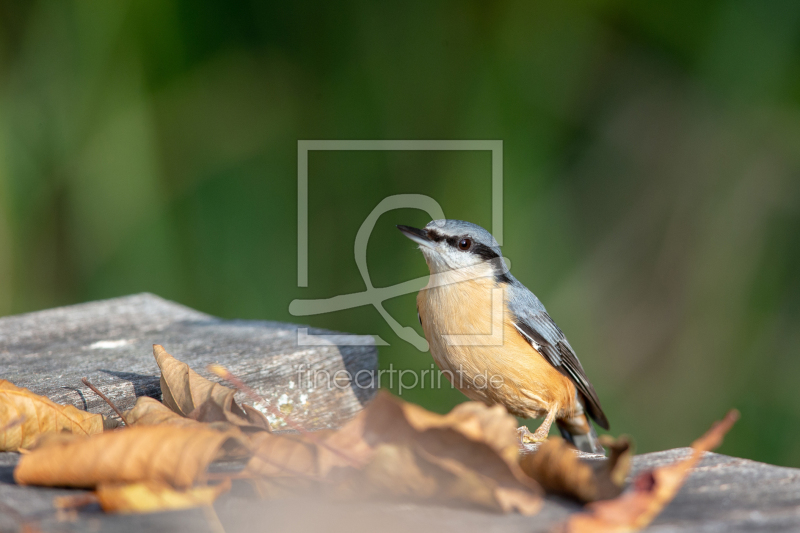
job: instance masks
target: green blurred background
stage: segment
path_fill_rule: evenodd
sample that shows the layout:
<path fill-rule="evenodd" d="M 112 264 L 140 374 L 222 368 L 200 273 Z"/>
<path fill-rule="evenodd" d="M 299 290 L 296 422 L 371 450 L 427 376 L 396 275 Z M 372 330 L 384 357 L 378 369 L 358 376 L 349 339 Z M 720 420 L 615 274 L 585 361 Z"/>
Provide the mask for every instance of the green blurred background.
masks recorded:
<path fill-rule="evenodd" d="M 353 259 L 353 240 L 364 217 L 388 194 L 417 193 L 434 196 L 448 216 L 491 225 L 489 152 L 311 152 L 309 164 L 309 288 L 297 288 L 297 139 L 498 139 L 504 141 L 505 249 L 516 276 L 538 294 L 572 342 L 598 390 L 615 433 L 630 433 L 642 452 L 686 445 L 734 405 L 744 416 L 720 451 L 779 464 L 800 465 L 800 1 L 638 1 L 341 3 L 149 0 L 77 2 L 55 0 L 0 2 L 0 316 L 147 290 L 218 316 L 303 322 L 331 329 L 379 335 L 392 344 L 380 350 L 381 367 L 430 369 L 431 357 L 402 342 L 370 307 L 299 319 L 288 314 L 289 302 L 297 298 L 322 298 L 365 289 Z M 382 215 L 370 241 L 368 261 L 375 286 L 395 284 L 428 273 L 420 254 L 393 224 L 425 225 L 425 213 L 405 209 Z M 406 391 L 405 398 L 443 412 L 465 398 L 449 388 Z M 403 324 L 418 328 L 414 294 L 387 301 L 387 309 Z"/>

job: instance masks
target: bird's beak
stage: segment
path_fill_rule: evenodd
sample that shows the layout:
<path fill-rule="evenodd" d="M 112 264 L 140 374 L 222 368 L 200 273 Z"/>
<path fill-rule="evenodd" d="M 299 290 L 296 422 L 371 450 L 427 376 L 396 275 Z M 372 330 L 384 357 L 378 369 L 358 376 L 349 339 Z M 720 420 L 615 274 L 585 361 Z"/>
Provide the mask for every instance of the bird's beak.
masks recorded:
<path fill-rule="evenodd" d="M 433 244 L 429 238 L 426 230 L 420 229 L 402 225 L 397 225 L 397 228 L 406 236 L 413 241 L 421 245 L 429 248 L 433 248 Z"/>

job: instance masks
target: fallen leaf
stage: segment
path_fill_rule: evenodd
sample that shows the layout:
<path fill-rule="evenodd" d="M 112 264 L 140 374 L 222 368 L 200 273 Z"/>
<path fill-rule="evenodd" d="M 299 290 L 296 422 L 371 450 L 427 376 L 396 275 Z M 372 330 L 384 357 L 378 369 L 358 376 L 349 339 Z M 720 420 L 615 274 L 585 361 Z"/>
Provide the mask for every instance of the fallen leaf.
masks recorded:
<path fill-rule="evenodd" d="M 19 426 L 23 423 L 25 419 L 24 415 L 18 417 L 9 419 L 4 425 L 0 426 L 0 435 L 4 434 L 8 431 Z"/>
<path fill-rule="evenodd" d="M 59 405 L 45 397 L 33 393 L 27 389 L 16 386 L 5 380 L 0 380 L 0 447 L 0 451 L 13 451 L 30 448 L 41 434 L 67 431 L 80 435 L 92 435 L 103 431 L 103 415 L 82 411 L 70 405 Z"/>
<path fill-rule="evenodd" d="M 306 494 L 317 491 L 324 482 L 319 473 L 318 451 L 319 447 L 317 443 L 306 440 L 302 435 L 284 434 L 272 434 L 263 432 L 251 435 L 252 456 L 243 472 L 244 477 L 253 477 L 250 481 L 263 499 L 276 498 L 294 495 L 301 493 Z M 322 432 L 317 432 L 314 437 L 319 437 Z"/>
<path fill-rule="evenodd" d="M 705 452 L 712 450 L 721 444 L 723 438 L 739 417 L 738 411 L 731 410 L 721 422 L 715 423 L 708 432 L 692 444 L 693 452 L 689 457 L 670 465 L 653 469 L 639 475 L 634 479 L 631 489 L 615 499 L 592 503 L 587 506 L 590 512 L 573 515 L 560 531 L 570 533 L 619 533 L 637 531 L 647 526 L 675 496 L 691 471 L 700 460 Z"/>
<path fill-rule="evenodd" d="M 546 492 L 569 497 L 585 503 L 603 499 L 609 499 L 618 496 L 622 491 L 625 479 L 630 469 L 631 446 L 629 441 L 625 436 L 615 440 L 606 438 L 604 444 L 611 451 L 608 459 L 591 461 L 581 459 L 576 448 L 562 438 L 552 437 L 540 445 L 537 451 L 523 455 L 520 459 L 520 465 L 523 471 L 538 482 Z"/>
<path fill-rule="evenodd" d="M 201 422 L 210 423 L 223 423 L 234 424 L 245 430 L 256 430 L 252 432 L 258 432 L 269 431 L 269 424 L 265 416 L 260 412 L 246 404 L 242 405 L 242 412 L 246 413 L 243 418 L 239 415 L 235 414 L 228 410 L 222 405 L 218 404 L 213 398 L 210 398 L 190 412 L 187 418 Z"/>
<path fill-rule="evenodd" d="M 366 442 L 381 444 L 365 469 L 366 476 L 369 481 L 367 488 L 378 488 L 391 493 L 400 493 L 414 499 L 428 500 L 434 498 L 479 505 L 486 508 L 506 512 L 514 510 L 527 515 L 535 514 L 541 508 L 541 488 L 523 473 L 518 464 L 519 447 L 516 435 L 516 419 L 499 406 L 488 407 L 479 401 L 462 403 L 444 417 L 384 393 L 377 398 L 366 412 L 363 436 Z M 409 473 L 422 471 L 422 479 L 433 477 L 436 485 L 431 491 L 414 495 L 410 489 L 429 485 L 413 484 L 421 479 Z M 376 472 L 400 472 L 406 464 L 410 468 L 404 472 L 403 485 L 396 484 L 390 476 L 376 476 Z M 386 445 L 400 449 L 394 452 Z"/>
<path fill-rule="evenodd" d="M 148 426 L 165 424 L 169 425 L 189 427 L 196 427 L 201 424 L 195 420 L 184 417 L 174 411 L 157 400 L 146 396 L 138 397 L 134 407 L 125 413 L 125 417 L 132 426 Z"/>
<path fill-rule="evenodd" d="M 444 500 L 465 505 L 470 504 L 505 512 L 516 510 L 524 514 L 535 514 L 541 506 L 541 490 L 534 480 L 524 474 L 518 464 L 518 446 L 516 438 L 516 420 L 500 406 L 489 407 L 475 401 L 462 404 L 445 416 L 439 415 L 394 397 L 386 392 L 379 392 L 376 398 L 359 414 L 339 430 L 323 435 L 312 434 L 290 438 L 283 435 L 261 436 L 247 471 L 270 477 L 318 477 L 331 493 L 341 498 L 394 497 L 419 501 Z"/>
<path fill-rule="evenodd" d="M 401 400 L 382 390 L 369 406 L 339 430 L 324 438 L 325 445 L 321 450 L 320 467 L 322 474 L 337 466 L 352 466 L 354 461 L 363 465 L 370 460 L 375 446 L 382 443 L 412 442 L 430 430 L 432 438 L 424 441 L 432 453 L 453 453 L 452 447 L 442 446 L 441 438 L 447 438 L 445 434 L 437 433 L 437 429 L 455 433 L 458 439 L 487 446 L 511 468 L 515 475 L 528 481 L 517 465 L 519 445 L 516 435 L 515 419 L 500 405 L 489 407 L 479 402 L 464 402 L 444 416 L 428 411 L 421 407 Z M 514 432 L 509 432 L 513 425 Z"/>
<path fill-rule="evenodd" d="M 166 483 L 177 488 L 189 488 L 204 473 L 211 462 L 247 445 L 236 433 L 219 431 L 204 427 L 156 426 L 136 426 L 86 437 L 71 435 L 57 435 L 42 442 L 31 452 L 22 456 L 14 472 L 15 482 L 24 485 L 62 486 L 90 488 L 102 483 L 129 483 L 151 481 Z"/>
<path fill-rule="evenodd" d="M 201 422 L 210 422 L 217 421 L 221 418 L 246 430 L 255 431 L 270 431 L 270 425 L 265 416 L 254 408 L 243 409 L 233 400 L 236 391 L 200 376 L 186 364 L 174 358 L 160 345 L 153 345 L 153 352 L 161 372 L 160 382 L 163 398 L 163 404 L 182 416 L 192 418 Z M 215 405 L 219 409 L 212 409 Z"/>
<path fill-rule="evenodd" d="M 211 504 L 223 493 L 229 490 L 231 486 L 230 479 L 214 486 L 200 486 L 182 490 L 177 490 L 167 484 L 155 482 L 142 482 L 123 485 L 100 484 L 96 490 L 96 497 L 100 505 L 105 512 L 121 513 L 144 513 L 192 508 Z"/>
<path fill-rule="evenodd" d="M 255 435 L 250 439 L 253 446 L 252 455 L 245 470 L 256 475 L 267 477 L 308 477 L 315 478 L 319 477 L 318 449 L 319 445 L 304 439 L 303 437 L 289 434 L 276 435 L 276 434 L 261 433 Z"/>

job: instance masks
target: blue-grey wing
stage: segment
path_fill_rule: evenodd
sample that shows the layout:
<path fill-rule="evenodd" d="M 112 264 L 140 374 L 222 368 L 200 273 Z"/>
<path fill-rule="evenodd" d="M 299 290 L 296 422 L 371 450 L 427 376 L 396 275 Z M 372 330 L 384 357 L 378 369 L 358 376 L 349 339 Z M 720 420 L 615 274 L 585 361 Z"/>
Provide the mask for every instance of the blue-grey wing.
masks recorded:
<path fill-rule="evenodd" d="M 608 420 L 603 412 L 597 395 L 573 349 L 560 329 L 552 319 L 536 296 L 514 279 L 515 283 L 508 287 L 508 305 L 515 318 L 515 327 L 526 340 L 560 372 L 570 378 L 585 401 L 585 406 L 588 413 L 604 430 L 609 428 Z"/>

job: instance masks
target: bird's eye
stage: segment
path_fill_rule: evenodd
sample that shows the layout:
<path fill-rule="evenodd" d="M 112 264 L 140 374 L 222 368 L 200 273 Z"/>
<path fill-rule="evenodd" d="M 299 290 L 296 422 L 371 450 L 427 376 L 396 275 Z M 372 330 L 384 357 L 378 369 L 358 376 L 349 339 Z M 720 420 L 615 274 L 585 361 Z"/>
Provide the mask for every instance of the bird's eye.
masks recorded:
<path fill-rule="evenodd" d="M 472 241 L 470 239 L 466 238 L 459 241 L 458 245 L 459 249 L 464 251 L 468 250 L 471 246 L 472 245 Z"/>

